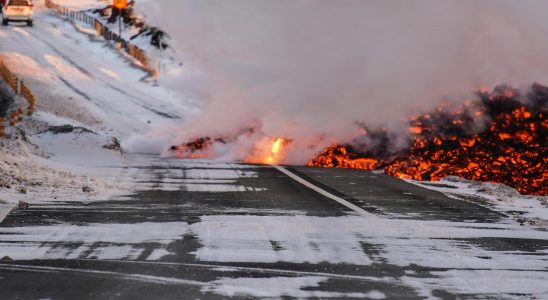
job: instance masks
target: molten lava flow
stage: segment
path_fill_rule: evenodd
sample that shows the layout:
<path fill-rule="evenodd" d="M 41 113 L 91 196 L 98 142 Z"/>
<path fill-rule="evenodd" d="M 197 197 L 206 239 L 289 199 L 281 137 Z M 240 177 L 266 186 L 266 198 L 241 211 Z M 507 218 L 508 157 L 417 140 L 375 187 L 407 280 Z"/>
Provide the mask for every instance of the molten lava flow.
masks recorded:
<path fill-rule="evenodd" d="M 277 164 L 283 161 L 285 157 L 285 146 L 290 142 L 283 138 L 273 138 L 265 137 L 258 142 L 255 146 L 252 155 L 251 155 L 245 159 L 245 163 L 268 164 Z"/>
<path fill-rule="evenodd" d="M 361 145 L 357 150 L 352 144 L 329 147 L 307 164 L 311 166 L 371 169 L 383 169 L 387 175 L 418 180 L 430 180 L 435 181 L 451 175 L 481 181 L 499 182 L 515 188 L 522 194 L 548 195 L 548 88 L 535 84 L 528 95 L 528 100 L 523 99 L 518 91 L 502 86 L 496 88 L 492 93 L 478 92 L 480 101 L 468 101 L 461 107 L 442 106 L 432 113 L 410 118 L 409 131 L 412 137 L 407 147 L 396 152 L 389 152 L 387 144 L 390 140 L 374 143 L 378 139 L 368 134 L 371 145 Z M 479 125 L 483 126 L 483 130 L 477 130 Z"/>
<path fill-rule="evenodd" d="M 192 141 L 185 144 L 171 146 L 170 150 L 175 153 L 177 158 L 187 158 L 192 159 L 205 158 L 209 157 L 208 151 L 207 151 L 210 146 L 214 143 L 219 143 L 226 144 L 225 140 L 222 138 L 217 138 L 213 139 L 209 137 L 205 137 L 203 138 L 198 138 Z"/>
<path fill-rule="evenodd" d="M 324 152 L 313 160 L 308 163 L 308 166 L 330 167 L 349 168 L 371 170 L 375 169 L 377 163 L 377 159 L 371 158 L 360 157 L 356 154 L 348 151 L 349 146 L 334 146 L 324 150 Z"/>

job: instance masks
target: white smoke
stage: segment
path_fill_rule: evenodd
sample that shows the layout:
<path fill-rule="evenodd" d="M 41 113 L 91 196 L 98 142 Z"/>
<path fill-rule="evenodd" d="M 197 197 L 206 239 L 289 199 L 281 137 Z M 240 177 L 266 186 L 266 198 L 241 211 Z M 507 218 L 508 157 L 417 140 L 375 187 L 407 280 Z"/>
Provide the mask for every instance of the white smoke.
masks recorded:
<path fill-rule="evenodd" d="M 353 0 L 142 0 L 136 2 L 149 22 L 167 31 L 173 39 L 173 46 L 183 57 L 185 63 L 184 76 L 173 78 L 165 75 L 161 80 L 203 101 L 203 112 L 166 134 L 173 135 L 171 144 L 177 144 L 198 136 L 212 136 L 234 132 L 253 126 L 259 129 L 260 135 L 281 136 L 293 139 L 295 151 L 289 160 L 296 163 L 305 161 L 315 151 L 331 143 L 349 141 L 356 132 L 355 121 L 378 126 L 397 127 L 405 116 L 432 108 L 443 99 L 464 99 L 471 96 L 470 92 L 479 87 L 507 83 L 515 86 L 548 80 L 548 24 L 548 3 L 543 0 L 480 0 L 474 1 L 452 0 L 389 0 L 383 1 Z"/>

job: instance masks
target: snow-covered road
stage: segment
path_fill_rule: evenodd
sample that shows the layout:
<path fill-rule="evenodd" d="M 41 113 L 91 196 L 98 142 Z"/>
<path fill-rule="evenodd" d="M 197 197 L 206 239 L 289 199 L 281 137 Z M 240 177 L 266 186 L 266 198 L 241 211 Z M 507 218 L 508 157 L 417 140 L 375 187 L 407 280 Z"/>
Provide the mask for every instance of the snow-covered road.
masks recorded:
<path fill-rule="evenodd" d="M 125 298 L 154 296 L 168 299 L 182 293 L 191 298 L 260 297 L 408 299 L 427 298 L 495 298 L 548 297 L 548 231 L 541 229 L 522 226 L 503 215 L 479 206 L 450 198 L 381 174 L 349 170 L 290 169 L 293 178 L 272 167 L 143 157 L 137 157 L 117 176 L 119 180 L 139 182 L 142 189 L 130 195 L 97 202 L 68 201 L 33 205 L 27 210 L 13 210 L 0 226 L 0 253 L 15 261 L 0 263 L 0 277 L 9 278 L 0 294 L 9 297 L 18 294 L 12 289 L 24 279 L 49 274 L 29 284 L 39 292 L 30 295 L 43 297 L 70 296 L 75 290 L 96 284 L 106 285 L 97 297 L 109 298 L 119 294 Z M 359 214 L 328 197 L 324 193 L 335 194 L 367 213 Z M 64 292 L 50 287 L 71 277 L 72 289 Z"/>
<path fill-rule="evenodd" d="M 194 111 L 193 104 L 187 102 L 174 92 L 161 86 L 155 86 L 152 78 L 148 78 L 148 73 L 136 66 L 132 61 L 96 35 L 95 31 L 83 24 L 75 24 L 50 15 L 42 9 L 38 9 L 35 27 L 30 27 L 14 24 L 0 30 L 0 51 L 7 65 L 30 86 L 38 100 L 39 110 L 82 122 L 95 129 L 114 130 L 115 135 L 125 137 L 135 132 L 142 133 L 160 124 L 171 121 L 179 122 L 186 116 Z"/>

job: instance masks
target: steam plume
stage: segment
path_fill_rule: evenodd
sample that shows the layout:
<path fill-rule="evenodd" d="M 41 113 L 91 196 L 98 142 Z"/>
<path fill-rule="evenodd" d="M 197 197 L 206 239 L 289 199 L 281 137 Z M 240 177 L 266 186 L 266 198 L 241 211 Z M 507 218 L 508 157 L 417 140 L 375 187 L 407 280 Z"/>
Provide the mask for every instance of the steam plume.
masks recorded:
<path fill-rule="evenodd" d="M 465 100 L 476 88 L 504 83 L 519 86 L 548 79 L 548 19 L 545 14 L 548 4 L 544 1 L 487 0 L 473 1 L 452 0 L 378 1 L 356 0 L 232 0 L 143 0 L 138 3 L 149 21 L 170 33 L 175 49 L 182 54 L 185 65 L 182 76 L 162 78 L 163 82 L 178 87 L 182 93 L 203 101 L 202 112 L 169 133 L 172 145 L 183 142 L 190 138 L 234 132 L 253 126 L 263 135 L 288 137 L 294 140 L 293 147 L 308 151 L 290 154 L 290 161 L 303 163 L 314 152 L 331 143 L 349 141 L 356 130 L 355 122 L 363 122 L 373 126 L 398 127 L 404 116 L 432 108 L 443 99 Z M 244 150 L 222 149 L 233 154 Z M 242 145 L 253 144 L 239 140 Z"/>

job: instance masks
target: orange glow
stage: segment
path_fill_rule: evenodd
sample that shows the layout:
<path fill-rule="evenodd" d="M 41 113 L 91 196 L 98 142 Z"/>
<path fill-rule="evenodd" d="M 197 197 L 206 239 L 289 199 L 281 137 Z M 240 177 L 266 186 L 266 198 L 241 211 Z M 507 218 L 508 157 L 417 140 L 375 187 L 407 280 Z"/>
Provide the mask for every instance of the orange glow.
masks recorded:
<path fill-rule="evenodd" d="M 349 155 L 346 146 L 334 146 L 324 150 L 324 153 L 308 163 L 307 166 L 328 167 L 351 168 L 355 169 L 359 169 L 372 170 L 376 168 L 377 160 L 370 158 L 361 158 L 354 155 Z"/>
<path fill-rule="evenodd" d="M 481 101 L 474 102 L 470 100 L 460 107 L 442 105 L 432 113 L 409 117 L 409 126 L 410 140 L 407 146 L 392 152 L 386 140 L 380 139 L 370 145 L 362 146 L 358 152 L 349 145 L 334 145 L 323 150 L 319 155 L 308 162 L 308 166 L 366 169 L 367 170 L 379 169 L 391 176 L 408 179 L 437 181 L 452 175 L 478 181 L 499 182 L 515 188 L 522 194 L 548 195 L 548 156 L 548 143 L 546 137 L 548 130 L 548 119 L 544 100 L 548 92 L 548 88 L 533 84 L 532 92 L 537 92 L 538 104 L 521 99 L 517 91 L 504 87 L 499 87 L 489 94 L 486 90 L 482 90 L 480 95 Z M 470 128 L 476 125 L 477 120 L 483 121 L 483 132 L 471 132 Z M 369 132 L 369 138 L 375 133 Z"/>
<path fill-rule="evenodd" d="M 420 127 L 412 127 L 408 128 L 409 132 L 415 134 L 421 134 L 422 132 L 422 128 Z"/>
<path fill-rule="evenodd" d="M 265 137 L 258 142 L 254 147 L 253 154 L 248 157 L 244 160 L 246 163 L 265 164 L 278 164 L 284 161 L 285 155 L 285 146 L 290 142 L 283 138 L 275 138 Z"/>

